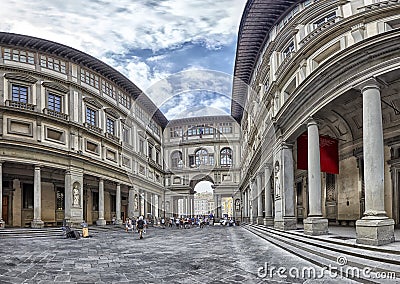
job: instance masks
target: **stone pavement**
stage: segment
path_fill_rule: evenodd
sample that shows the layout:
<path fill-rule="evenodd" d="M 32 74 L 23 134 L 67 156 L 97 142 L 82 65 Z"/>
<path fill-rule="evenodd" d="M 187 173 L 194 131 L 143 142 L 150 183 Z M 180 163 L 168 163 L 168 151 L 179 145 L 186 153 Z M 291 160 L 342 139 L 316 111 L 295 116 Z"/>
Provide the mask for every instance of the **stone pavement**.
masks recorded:
<path fill-rule="evenodd" d="M 0 283 L 204 283 L 357 283 L 357 282 L 331 276 L 325 271 L 321 279 L 311 276 L 301 277 L 301 272 L 315 269 L 318 277 L 322 269 L 275 246 L 240 227 L 228 227 L 216 226 L 207 228 L 173 229 L 149 228 L 143 240 L 139 240 L 137 234 L 127 233 L 123 230 L 98 231 L 90 238 L 75 240 L 59 238 L 24 239 L 16 238 L 0 239 Z M 275 270 L 279 267 L 284 267 L 287 271 L 278 275 Z"/>

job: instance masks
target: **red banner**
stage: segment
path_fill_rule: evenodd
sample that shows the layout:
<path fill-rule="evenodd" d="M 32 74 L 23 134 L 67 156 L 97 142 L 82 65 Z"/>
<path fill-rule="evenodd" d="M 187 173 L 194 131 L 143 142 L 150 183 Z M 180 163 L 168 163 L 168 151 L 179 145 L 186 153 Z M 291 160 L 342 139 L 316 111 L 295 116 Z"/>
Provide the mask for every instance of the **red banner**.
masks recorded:
<path fill-rule="evenodd" d="M 321 172 L 325 172 L 333 174 L 339 174 L 339 165 L 338 144 L 338 140 L 328 136 L 324 136 L 320 135 L 319 140 L 320 156 L 320 160 Z M 308 140 L 307 131 L 298 137 L 297 142 L 297 168 L 299 169 L 308 170 Z"/>

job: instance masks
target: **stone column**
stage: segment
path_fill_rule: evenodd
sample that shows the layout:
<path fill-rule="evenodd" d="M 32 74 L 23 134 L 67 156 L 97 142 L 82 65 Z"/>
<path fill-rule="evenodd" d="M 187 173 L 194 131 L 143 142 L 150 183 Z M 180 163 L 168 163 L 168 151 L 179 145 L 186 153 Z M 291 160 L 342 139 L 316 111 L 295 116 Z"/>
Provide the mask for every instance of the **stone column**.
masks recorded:
<path fill-rule="evenodd" d="M 248 192 L 247 187 L 244 192 L 244 222 L 249 222 L 247 221 L 248 219 Z"/>
<path fill-rule="evenodd" d="M 270 179 L 272 170 L 272 166 L 271 165 L 267 165 L 266 164 L 264 173 L 265 175 L 265 202 L 265 212 L 264 225 L 269 226 L 273 226 L 272 204 L 271 189 L 271 184 Z"/>
<path fill-rule="evenodd" d="M 256 180 L 257 182 L 257 218 L 256 223 L 258 224 L 262 224 L 264 223 L 263 212 L 263 207 L 262 192 L 263 188 L 262 186 L 262 182 L 261 173 L 258 173 L 257 176 Z"/>
<path fill-rule="evenodd" d="M 310 118 L 307 125 L 308 131 L 308 178 L 309 200 L 309 213 L 308 218 L 304 219 L 304 234 L 311 235 L 320 235 L 328 233 L 328 220 L 322 217 L 322 213 L 321 198 L 322 194 L 321 190 L 321 181 L 320 158 L 319 135 L 318 127 L 316 122 L 314 119 Z"/>
<path fill-rule="evenodd" d="M 394 242 L 394 220 L 387 217 L 384 205 L 384 151 L 380 88 L 375 80 L 370 80 L 363 85 L 361 90 L 363 99 L 363 144 L 364 166 L 365 198 L 365 208 L 364 217 L 356 222 L 356 227 L 357 243 L 371 245 L 382 245 Z"/>
<path fill-rule="evenodd" d="M 185 197 L 187 196 L 183 197 L 183 215 L 185 215 L 186 217 L 187 213 L 187 197 Z"/>
<path fill-rule="evenodd" d="M 3 163 L 4 162 L 0 161 L 0 229 L 4 229 L 5 227 L 5 223 L 3 219 L 2 218 L 2 201 L 3 193 L 3 189 L 2 184 L 3 186 L 2 179 L 2 167 Z"/>
<path fill-rule="evenodd" d="M 142 199 L 143 201 L 143 208 L 141 208 L 141 213 L 145 219 L 147 215 L 147 206 L 148 208 L 147 201 L 147 192 L 142 190 L 141 193 L 142 191 L 141 198 L 141 205 L 142 203 Z"/>
<path fill-rule="evenodd" d="M 255 208 L 254 199 L 254 184 L 253 180 L 250 180 L 249 185 L 249 197 L 248 195 L 249 203 L 249 220 L 250 224 L 254 224 L 254 206 Z"/>
<path fill-rule="evenodd" d="M 121 187 L 120 183 L 117 183 L 116 192 L 116 224 L 122 224 L 121 215 Z"/>
<path fill-rule="evenodd" d="M 98 219 L 96 222 L 96 223 L 98 226 L 102 226 L 106 225 L 106 221 L 104 218 L 104 180 L 105 179 L 101 178 L 99 180 L 99 204 Z"/>
<path fill-rule="evenodd" d="M 143 197 L 142 194 L 143 194 L 141 189 L 140 189 L 138 190 L 137 190 L 138 206 L 138 216 L 145 215 L 143 214 L 142 201 Z"/>
<path fill-rule="evenodd" d="M 132 217 L 138 217 L 139 214 L 138 209 L 137 207 L 136 209 L 136 202 L 135 198 L 137 198 L 137 203 L 139 199 L 139 198 L 136 193 L 134 187 L 129 187 L 128 196 L 128 213 L 126 217 L 125 215 L 125 218 Z M 122 221 L 125 222 L 125 220 Z"/>
<path fill-rule="evenodd" d="M 285 142 L 280 142 L 277 152 L 274 159 L 274 174 L 275 204 L 274 227 L 283 230 L 292 230 L 297 228 L 297 222 L 294 210 L 295 206 L 294 191 L 294 180 L 293 157 L 292 145 Z"/>
<path fill-rule="evenodd" d="M 42 228 L 44 227 L 44 223 L 41 219 L 41 170 L 40 166 L 35 166 L 34 169 L 34 214 L 33 219 L 31 223 L 31 227 L 34 228 Z"/>

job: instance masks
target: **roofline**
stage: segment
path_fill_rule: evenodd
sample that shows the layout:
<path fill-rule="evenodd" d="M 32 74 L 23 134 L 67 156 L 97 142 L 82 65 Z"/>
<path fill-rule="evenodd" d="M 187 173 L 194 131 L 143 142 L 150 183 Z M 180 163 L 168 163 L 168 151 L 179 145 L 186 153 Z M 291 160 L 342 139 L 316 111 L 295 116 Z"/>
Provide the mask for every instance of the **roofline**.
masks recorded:
<path fill-rule="evenodd" d="M 232 116 L 239 124 L 243 116 L 243 112 L 247 97 L 247 88 L 250 83 L 254 70 L 269 34 L 271 30 L 282 17 L 295 5 L 305 0 L 248 0 L 243 13 L 239 27 L 235 61 L 233 85 L 232 89 L 231 112 Z"/>
<path fill-rule="evenodd" d="M 84 66 L 100 74 L 116 84 L 130 94 L 134 101 L 138 102 L 152 114 L 152 118 L 164 129 L 168 123 L 168 119 L 164 115 L 149 97 L 131 81 L 117 70 L 98 59 L 86 53 L 65 45 L 51 41 L 30 36 L 12 33 L 0 32 L 0 45 L 7 46 L 15 46 L 30 49 L 64 58 L 79 65 Z"/>

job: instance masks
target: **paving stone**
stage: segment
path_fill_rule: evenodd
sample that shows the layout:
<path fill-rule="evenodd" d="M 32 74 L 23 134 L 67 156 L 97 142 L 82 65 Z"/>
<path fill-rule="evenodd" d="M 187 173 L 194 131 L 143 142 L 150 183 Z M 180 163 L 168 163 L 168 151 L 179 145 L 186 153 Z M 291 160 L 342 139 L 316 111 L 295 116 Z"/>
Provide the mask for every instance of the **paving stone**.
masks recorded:
<path fill-rule="evenodd" d="M 270 244 L 239 227 L 223 227 L 218 226 L 206 228 L 202 230 L 195 228 L 185 230 L 149 228 L 143 240 L 139 240 L 137 234 L 128 234 L 123 230 L 105 230 L 94 233 L 92 238 L 77 240 L 50 238 L 45 241 L 41 239 L 30 239 L 28 247 L 25 239 L 5 239 L 1 241 L 0 258 L 0 283 L 136 283 L 246 283 L 345 283 L 347 279 L 343 282 L 339 282 L 326 276 L 322 279 L 286 279 L 273 275 L 269 277 L 259 277 L 257 273 L 260 267 L 264 267 L 265 263 L 279 267 L 283 265 L 287 267 L 316 267 L 310 263 Z"/>

